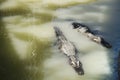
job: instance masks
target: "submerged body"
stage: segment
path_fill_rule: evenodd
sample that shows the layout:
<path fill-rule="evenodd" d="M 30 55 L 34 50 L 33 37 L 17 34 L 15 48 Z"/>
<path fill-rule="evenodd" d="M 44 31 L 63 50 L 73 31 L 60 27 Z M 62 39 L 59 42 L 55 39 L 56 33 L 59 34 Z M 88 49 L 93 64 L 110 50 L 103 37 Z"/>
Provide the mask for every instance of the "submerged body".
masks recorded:
<path fill-rule="evenodd" d="M 75 46 L 69 41 L 68 41 L 59 28 L 55 27 L 54 27 L 57 39 L 59 47 L 59 48 L 63 54 L 64 53 L 69 59 L 69 63 L 79 75 L 83 75 L 84 73 L 84 71 L 82 67 L 82 63 L 78 60 L 76 54 L 77 56 L 77 52 Z"/>
<path fill-rule="evenodd" d="M 101 37 L 94 34 L 88 27 L 88 26 L 81 24 L 82 23 L 73 22 L 72 24 L 74 29 L 78 29 L 78 33 L 79 32 L 83 34 L 88 37 L 88 38 L 94 42 L 95 42 L 102 45 L 107 48 L 111 48 L 112 46 L 106 41 Z"/>

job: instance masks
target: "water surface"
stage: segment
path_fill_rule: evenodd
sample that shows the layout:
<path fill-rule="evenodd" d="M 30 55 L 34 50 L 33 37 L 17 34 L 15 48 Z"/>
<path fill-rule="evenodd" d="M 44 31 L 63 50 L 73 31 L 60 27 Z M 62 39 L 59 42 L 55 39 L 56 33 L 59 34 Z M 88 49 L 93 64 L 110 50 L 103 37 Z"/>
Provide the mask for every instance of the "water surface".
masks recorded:
<path fill-rule="evenodd" d="M 118 54 L 120 43 L 119 45 L 120 38 L 119 34 L 120 34 L 119 28 L 120 22 L 119 24 L 119 19 L 120 13 L 119 6 L 120 0 L 81 0 L 82 1 L 76 0 L 69 0 L 57 2 L 59 0 L 51 0 L 53 1 L 47 0 L 1 0 L 0 3 L 0 79 L 3 80 L 59 80 L 113 80 L 117 80 L 117 63 L 116 61 Z M 79 58 L 82 62 L 86 72 L 84 76 L 78 76 L 72 68 L 68 64 L 67 59 L 64 55 L 60 53 L 56 46 L 54 46 L 55 38 L 54 29 L 53 31 L 53 26 L 59 26 L 64 33 L 70 41 L 72 41 L 80 52 L 79 54 Z M 90 41 L 72 29 L 71 23 L 75 21 L 83 23 L 89 26 L 92 30 L 100 32 L 96 32 L 101 36 L 102 36 L 109 42 L 113 45 L 113 49 L 107 49 Z"/>

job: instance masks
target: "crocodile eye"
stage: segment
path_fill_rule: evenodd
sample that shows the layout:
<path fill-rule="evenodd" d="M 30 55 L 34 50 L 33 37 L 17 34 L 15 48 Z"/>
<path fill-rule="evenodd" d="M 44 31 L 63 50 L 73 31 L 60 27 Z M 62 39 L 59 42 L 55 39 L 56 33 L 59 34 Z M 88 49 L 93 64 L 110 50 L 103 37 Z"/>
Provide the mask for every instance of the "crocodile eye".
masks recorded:
<path fill-rule="evenodd" d="M 74 62 L 72 61 L 71 60 L 70 65 L 72 65 L 74 68 L 76 66 Z"/>
<path fill-rule="evenodd" d="M 77 63 L 77 66 L 82 66 L 81 62 L 79 60 Z"/>

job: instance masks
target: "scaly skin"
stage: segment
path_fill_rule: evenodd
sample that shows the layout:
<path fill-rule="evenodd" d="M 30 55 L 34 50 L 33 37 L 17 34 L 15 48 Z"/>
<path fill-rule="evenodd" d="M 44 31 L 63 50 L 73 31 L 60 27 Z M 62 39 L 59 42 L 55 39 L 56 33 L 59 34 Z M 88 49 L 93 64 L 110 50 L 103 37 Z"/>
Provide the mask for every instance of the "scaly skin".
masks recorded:
<path fill-rule="evenodd" d="M 82 63 L 77 59 L 76 54 L 77 54 L 75 46 L 69 41 L 67 40 L 65 36 L 64 36 L 62 32 L 58 27 L 54 27 L 54 29 L 56 34 L 57 40 L 59 47 L 60 51 L 65 54 L 68 58 L 69 59 L 69 63 L 79 75 L 84 75 L 84 71 L 82 67 Z"/>
<path fill-rule="evenodd" d="M 78 31 L 79 32 L 86 36 L 91 40 L 94 42 L 95 42 L 102 45 L 107 48 L 111 48 L 112 46 L 106 41 L 101 37 L 94 34 L 88 27 L 88 26 L 85 25 L 80 23 L 74 22 L 72 24 L 74 29 L 77 29 Z"/>

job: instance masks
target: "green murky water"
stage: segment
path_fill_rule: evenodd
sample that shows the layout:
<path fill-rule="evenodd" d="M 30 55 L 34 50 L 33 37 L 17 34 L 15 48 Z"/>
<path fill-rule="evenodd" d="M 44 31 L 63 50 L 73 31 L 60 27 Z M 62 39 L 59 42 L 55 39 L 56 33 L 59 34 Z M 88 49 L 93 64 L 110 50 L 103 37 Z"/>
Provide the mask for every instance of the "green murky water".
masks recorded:
<path fill-rule="evenodd" d="M 68 16 L 64 17 L 64 14 L 59 16 L 59 10 L 64 9 L 68 10 L 71 8 L 69 7 L 74 7 L 80 5 L 86 5 L 93 4 L 98 1 L 92 0 L 80 0 L 82 1 L 76 0 L 67 0 L 62 2 L 62 0 L 59 3 L 59 0 L 51 0 L 53 1 L 47 0 L 0 0 L 0 80 L 51 80 L 53 79 L 51 77 L 47 79 L 45 75 L 46 72 L 43 72 L 44 66 L 44 61 L 47 59 L 51 58 L 51 54 L 52 56 L 53 54 L 51 47 L 52 43 L 53 45 L 54 37 L 54 31 L 53 31 L 51 22 L 55 19 L 64 19 L 74 19 L 74 15 L 78 15 L 77 8 L 76 9 L 75 13 L 70 10 L 71 14 L 69 16 L 69 10 L 68 12 Z M 94 77 L 93 74 L 91 78 L 89 75 L 84 79 L 82 80 L 86 80 L 90 78 L 89 80 L 103 80 L 105 75 L 101 78 L 101 74 L 99 77 Z M 72 77 L 71 79 L 67 78 L 62 78 L 65 80 L 70 80 L 77 79 L 75 80 L 81 79 L 77 76 L 76 78 Z M 56 69 L 50 68 L 54 71 L 52 71 L 55 76 L 54 70 L 58 70 Z M 89 17 L 88 19 L 92 19 L 89 16 L 89 14 L 85 14 Z M 98 13 L 98 16 L 105 17 L 101 15 L 99 15 Z M 96 21 L 94 18 L 91 20 Z M 55 77 L 55 79 L 59 78 L 60 76 L 59 77 Z M 53 75 L 50 72 L 49 75 Z M 82 21 L 87 21 L 87 19 L 85 20 Z M 104 5 L 103 8 L 104 10 Z M 74 8 L 73 11 L 75 10 Z"/>

